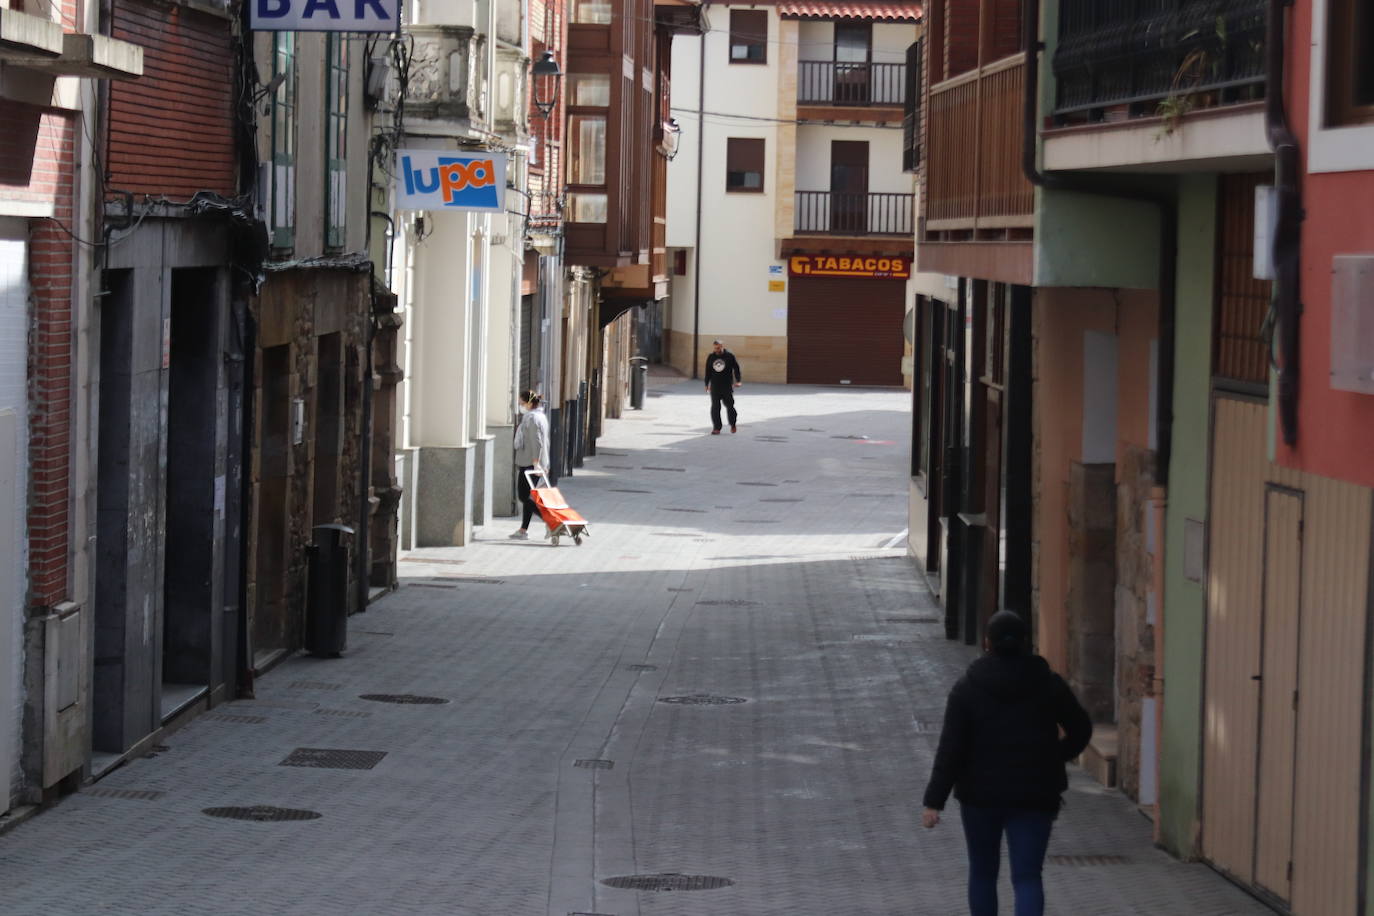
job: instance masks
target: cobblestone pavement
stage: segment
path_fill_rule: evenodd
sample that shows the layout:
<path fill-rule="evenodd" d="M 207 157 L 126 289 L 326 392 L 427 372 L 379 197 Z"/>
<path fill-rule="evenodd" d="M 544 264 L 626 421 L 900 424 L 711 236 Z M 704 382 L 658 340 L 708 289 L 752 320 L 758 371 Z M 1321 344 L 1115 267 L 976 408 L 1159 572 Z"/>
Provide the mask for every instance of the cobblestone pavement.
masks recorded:
<path fill-rule="evenodd" d="M 583 547 L 507 540 L 515 525 L 502 519 L 469 548 L 422 550 L 404 557 L 405 585 L 351 621 L 350 650 L 342 660 L 292 659 L 258 681 L 256 698 L 221 706 L 168 738 L 164 752 L 131 763 L 0 838 L 0 914 L 480 914 L 484 916 L 770 916 L 865 916 L 964 913 L 962 838 L 955 809 L 936 831 L 919 828 L 919 798 L 932 756 L 945 692 L 972 655 L 941 637 L 932 602 L 901 548 L 887 547 L 905 527 L 908 397 L 898 392 L 748 386 L 740 390 L 740 434 L 708 436 L 707 401 L 697 384 L 654 377 L 646 409 L 609 424 L 598 455 L 562 484 L 564 493 L 592 522 Z M 1058 856 L 1120 856 L 1125 864 L 1046 866 L 1051 914 L 1240 914 L 1269 912 L 1203 866 L 1177 863 L 1151 847 L 1149 824 L 1127 801 L 1076 776 L 1049 852 Z M 612 888 L 608 878 L 666 874 L 732 881 L 719 889 L 662 891 Z M 357 769 L 280 765 L 297 748 L 377 752 Z M 203 808 L 273 806 L 318 812 L 317 819 L 267 822 L 209 817 Z M 361 698 L 374 693 L 442 697 L 443 704 L 388 704 Z"/>

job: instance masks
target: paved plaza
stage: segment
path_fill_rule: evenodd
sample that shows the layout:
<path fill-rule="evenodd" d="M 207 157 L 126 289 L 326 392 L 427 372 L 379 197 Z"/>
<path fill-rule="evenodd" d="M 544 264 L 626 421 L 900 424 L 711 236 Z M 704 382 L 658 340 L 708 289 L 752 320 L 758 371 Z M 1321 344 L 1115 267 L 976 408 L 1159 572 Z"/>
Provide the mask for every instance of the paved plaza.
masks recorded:
<path fill-rule="evenodd" d="M 156 755 L 134 761 L 0 837 L 0 914 L 68 914 L 468 916 L 955 916 L 964 910 L 963 843 L 955 804 L 935 831 L 920 828 L 920 804 L 948 688 L 974 655 L 944 638 L 933 601 L 902 547 L 909 462 L 909 395 L 901 392 L 747 385 L 739 391 L 740 433 L 711 436 L 701 383 L 654 376 L 646 409 L 608 423 L 597 454 L 561 484 L 564 494 L 592 523 L 583 546 L 506 539 L 517 523 L 502 518 L 467 548 L 425 549 L 403 556 L 403 586 L 350 621 L 349 650 L 342 659 L 293 658 L 257 681 L 255 698 L 221 706 L 174 733 Z M 1151 825 L 1129 801 L 1075 773 L 1045 869 L 1051 913 L 1066 916 L 1270 913 L 1203 865 L 1179 863 L 1151 846 Z M 206 808 L 308 811 L 278 821 L 207 816 Z M 372 696 L 436 698 L 445 702 L 378 702 Z"/>

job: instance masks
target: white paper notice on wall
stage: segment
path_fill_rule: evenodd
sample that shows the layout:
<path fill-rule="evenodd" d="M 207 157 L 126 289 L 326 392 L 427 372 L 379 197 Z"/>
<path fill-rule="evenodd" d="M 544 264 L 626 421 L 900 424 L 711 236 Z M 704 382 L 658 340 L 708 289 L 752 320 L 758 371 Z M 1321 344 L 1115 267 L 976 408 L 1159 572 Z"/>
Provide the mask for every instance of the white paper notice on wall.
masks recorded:
<path fill-rule="evenodd" d="M 785 266 L 781 264 L 768 265 L 768 272 L 769 276 L 781 276 L 784 274 Z"/>
<path fill-rule="evenodd" d="M 787 317 L 787 308 L 777 308 L 772 310 L 772 318 L 779 320 L 785 320 Z"/>

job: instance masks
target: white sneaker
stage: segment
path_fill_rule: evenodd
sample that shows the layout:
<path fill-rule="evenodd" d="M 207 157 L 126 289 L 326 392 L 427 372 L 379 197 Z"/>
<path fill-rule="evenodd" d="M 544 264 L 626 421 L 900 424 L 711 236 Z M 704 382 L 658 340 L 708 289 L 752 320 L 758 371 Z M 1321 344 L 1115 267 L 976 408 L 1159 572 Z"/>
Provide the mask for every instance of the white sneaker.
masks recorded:
<path fill-rule="evenodd" d="M 519 540 L 529 540 L 529 535 L 526 530 L 518 530 L 508 536 L 510 539 Z"/>

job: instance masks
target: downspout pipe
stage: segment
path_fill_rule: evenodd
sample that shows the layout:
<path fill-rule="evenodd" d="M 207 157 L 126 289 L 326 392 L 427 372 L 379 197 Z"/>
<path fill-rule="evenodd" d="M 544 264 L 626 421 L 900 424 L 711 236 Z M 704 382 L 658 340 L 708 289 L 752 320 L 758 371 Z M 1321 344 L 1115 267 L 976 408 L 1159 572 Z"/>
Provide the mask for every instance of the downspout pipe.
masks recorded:
<path fill-rule="evenodd" d="M 1275 156 L 1275 180 L 1277 199 L 1276 230 L 1272 248 L 1275 273 L 1273 316 L 1277 323 L 1278 345 L 1277 383 L 1278 409 L 1281 431 L 1285 445 L 1295 445 L 1298 435 L 1299 354 L 1301 306 L 1300 297 L 1300 226 L 1303 214 L 1300 174 L 1301 166 L 1298 141 L 1288 122 L 1284 103 L 1285 47 L 1286 28 L 1285 9 L 1293 0 L 1272 0 L 1269 4 L 1266 41 L 1266 128 L 1269 145 Z"/>
<path fill-rule="evenodd" d="M 699 379 L 700 363 L 699 355 L 700 343 L 700 313 L 701 275 L 703 260 L 701 256 L 703 209 L 704 135 L 705 124 L 704 112 L 706 46 L 707 30 L 703 28 L 700 36 L 699 45 L 698 117 L 697 128 L 698 136 L 695 229 L 695 240 L 693 274 L 693 311 L 692 379 Z"/>
<path fill-rule="evenodd" d="M 1158 285 L 1159 289 L 1158 358 L 1156 385 L 1156 465 L 1154 477 L 1158 486 L 1167 487 L 1172 450 L 1178 238 L 1176 200 L 1171 193 L 1154 191 L 1127 183 L 1072 173 L 1040 171 L 1037 160 L 1036 139 L 1038 132 L 1038 62 L 1044 46 L 1039 37 L 1040 0 L 1026 0 L 1023 22 L 1023 41 L 1027 56 L 1023 103 L 1022 165 L 1025 176 L 1034 185 L 1043 189 L 1100 195 L 1149 203 L 1158 209 L 1160 219 Z"/>

